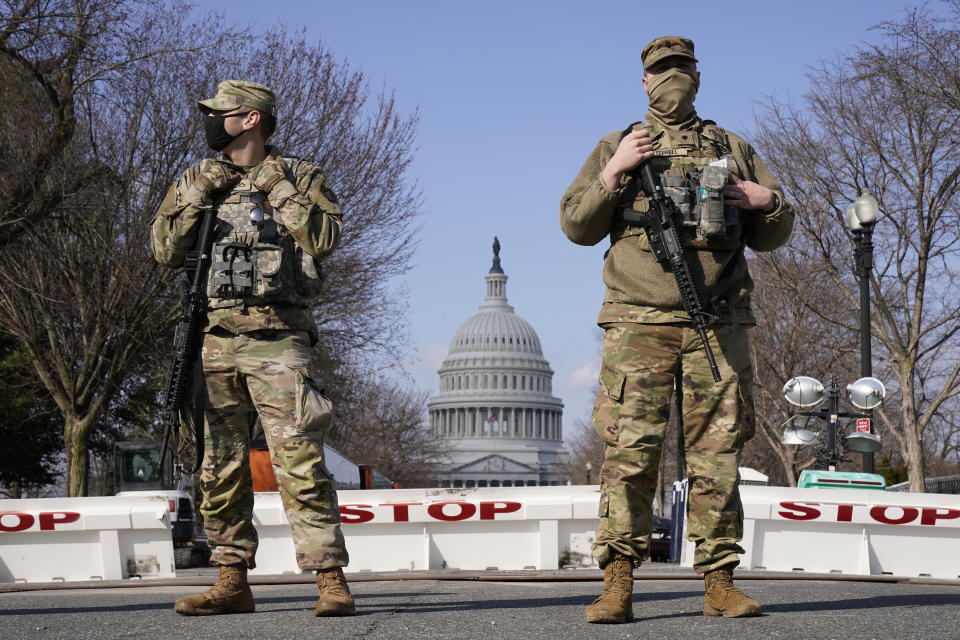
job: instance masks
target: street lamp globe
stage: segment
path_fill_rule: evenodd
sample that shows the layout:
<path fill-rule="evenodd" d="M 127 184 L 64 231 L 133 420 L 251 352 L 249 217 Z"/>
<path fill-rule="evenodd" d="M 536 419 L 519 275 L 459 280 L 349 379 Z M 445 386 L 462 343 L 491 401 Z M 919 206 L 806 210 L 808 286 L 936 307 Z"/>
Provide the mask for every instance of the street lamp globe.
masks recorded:
<path fill-rule="evenodd" d="M 861 226 L 870 226 L 874 224 L 877 218 L 879 206 L 877 201 L 871 193 L 869 189 L 863 188 L 861 194 L 854 200 L 853 205 L 857 219 Z"/>
<path fill-rule="evenodd" d="M 847 209 L 845 218 L 848 226 L 852 231 L 858 231 L 862 229 L 861 225 L 856 213 L 856 209 L 855 205 L 851 204 Z"/>

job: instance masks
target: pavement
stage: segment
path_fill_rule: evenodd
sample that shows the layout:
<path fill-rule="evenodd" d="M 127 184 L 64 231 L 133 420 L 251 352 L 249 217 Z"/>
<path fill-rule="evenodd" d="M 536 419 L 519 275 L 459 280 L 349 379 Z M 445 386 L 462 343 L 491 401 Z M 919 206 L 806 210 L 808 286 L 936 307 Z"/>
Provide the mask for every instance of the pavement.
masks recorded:
<path fill-rule="evenodd" d="M 737 573 L 739 587 L 764 603 L 764 616 L 744 619 L 707 618 L 701 615 L 703 588 L 690 570 L 671 565 L 645 565 L 635 572 L 634 622 L 621 625 L 586 625 L 583 610 L 602 590 L 600 571 L 580 570 L 549 572 L 423 572 L 415 574 L 349 574 L 359 613 L 353 618 L 315 618 L 312 614 L 317 589 L 309 576 L 276 576 L 251 579 L 257 610 L 254 614 L 208 617 L 181 617 L 171 610 L 175 598 L 202 590 L 216 578 L 212 568 L 179 573 L 176 579 L 131 582 L 37 585 L 5 585 L 0 588 L 0 639 L 105 639 L 115 638 L 292 639 L 309 638 L 350 639 L 427 639 L 468 640 L 486 638 L 562 640 L 568 638 L 658 638 L 817 639 L 960 638 L 960 581 L 902 580 L 886 576 L 862 580 L 839 576 L 782 575 L 743 571 Z"/>

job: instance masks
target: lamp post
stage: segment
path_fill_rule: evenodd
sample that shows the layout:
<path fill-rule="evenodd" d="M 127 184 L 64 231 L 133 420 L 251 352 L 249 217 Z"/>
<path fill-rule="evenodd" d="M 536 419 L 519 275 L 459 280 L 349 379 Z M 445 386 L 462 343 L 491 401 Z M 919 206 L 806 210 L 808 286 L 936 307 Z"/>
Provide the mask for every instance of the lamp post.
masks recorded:
<path fill-rule="evenodd" d="M 840 394 L 838 376 L 831 376 L 828 385 L 827 393 L 828 405 L 826 411 L 818 412 L 820 417 L 827 420 L 828 425 L 826 450 L 819 452 L 817 463 L 818 468 L 826 467 L 827 470 L 834 471 L 839 463 L 845 460 L 842 447 L 838 446 L 838 419 L 841 414 L 839 410 L 839 402 Z"/>
<path fill-rule="evenodd" d="M 853 234 L 855 246 L 855 274 L 859 281 L 860 297 L 860 325 L 861 377 L 872 377 L 872 361 L 870 311 L 870 279 L 873 263 L 873 251 L 872 234 L 878 211 L 878 202 L 865 187 L 846 212 L 846 221 Z M 874 453 L 862 453 L 863 472 L 874 473 Z"/>

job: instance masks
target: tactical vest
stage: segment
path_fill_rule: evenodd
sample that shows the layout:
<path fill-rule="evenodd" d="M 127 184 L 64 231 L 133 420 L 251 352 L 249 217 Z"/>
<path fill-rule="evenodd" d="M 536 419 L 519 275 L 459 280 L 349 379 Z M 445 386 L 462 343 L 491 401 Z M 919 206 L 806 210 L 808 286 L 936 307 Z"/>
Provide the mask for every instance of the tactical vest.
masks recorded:
<path fill-rule="evenodd" d="M 701 130 L 670 131 L 655 123 L 635 123 L 626 130 L 648 129 L 654 141 L 654 156 L 650 161 L 653 171 L 659 175 L 665 194 L 675 202 L 683 217 L 682 225 L 678 232 L 684 246 L 706 250 L 732 250 L 742 245 L 742 213 L 738 208 L 724 205 L 722 190 L 727 183 L 729 172 L 739 174 L 725 130 L 706 120 Z M 641 212 L 649 211 L 649 199 L 643 190 L 638 176 L 628 176 L 621 203 Z M 637 236 L 642 248 L 648 249 L 647 240 L 642 228 L 620 223 L 613 231 L 610 238 L 615 242 L 623 238 Z"/>
<path fill-rule="evenodd" d="M 217 203 L 217 222 L 214 233 L 211 264 L 206 289 L 209 309 L 236 307 L 279 305 L 305 307 L 319 295 L 322 282 L 322 273 L 319 262 L 299 246 L 285 228 L 274 220 L 273 211 L 263 192 L 254 187 L 248 177 L 244 177 L 229 194 Z M 291 157 L 284 157 L 287 179 L 295 184 L 296 169 L 301 160 Z"/>

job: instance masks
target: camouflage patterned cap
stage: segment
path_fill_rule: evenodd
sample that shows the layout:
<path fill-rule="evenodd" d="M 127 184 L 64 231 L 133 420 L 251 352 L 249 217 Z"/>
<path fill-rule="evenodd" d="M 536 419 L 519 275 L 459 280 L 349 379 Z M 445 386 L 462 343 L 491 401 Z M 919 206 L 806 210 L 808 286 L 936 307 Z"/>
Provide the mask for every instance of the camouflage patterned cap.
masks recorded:
<path fill-rule="evenodd" d="M 650 42 L 643 50 L 641 54 L 641 59 L 645 70 L 661 59 L 672 56 L 679 56 L 698 62 L 694 55 L 694 43 L 689 39 L 678 36 L 661 36 Z"/>
<path fill-rule="evenodd" d="M 216 95 L 212 98 L 198 101 L 198 107 L 202 113 L 207 114 L 211 111 L 230 111 L 245 106 L 268 114 L 276 118 L 276 96 L 270 89 L 263 85 L 251 82 L 236 80 L 228 80 L 219 83 Z"/>

